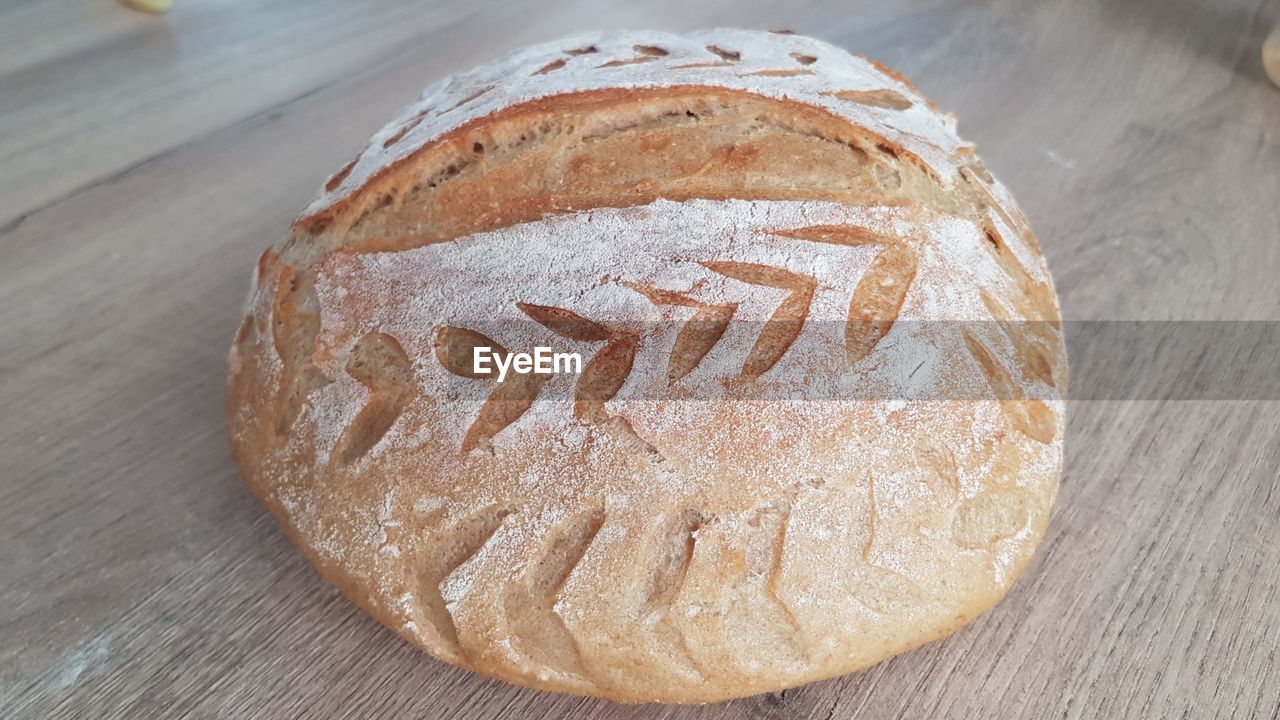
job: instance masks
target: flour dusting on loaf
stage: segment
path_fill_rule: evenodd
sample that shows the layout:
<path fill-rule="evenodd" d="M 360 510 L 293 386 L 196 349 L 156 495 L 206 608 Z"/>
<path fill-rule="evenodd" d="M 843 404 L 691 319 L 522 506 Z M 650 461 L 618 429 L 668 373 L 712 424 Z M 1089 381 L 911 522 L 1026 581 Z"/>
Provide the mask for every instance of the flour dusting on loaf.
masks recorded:
<path fill-rule="evenodd" d="M 659 32 L 578 35 L 512 52 L 501 60 L 449 77 L 427 88 L 417 102 L 404 109 L 399 116 L 371 138 L 357 158 L 328 180 L 320 195 L 300 217 L 304 222 L 321 214 L 400 161 L 454 129 L 512 106 L 558 95 L 622 88 L 719 87 L 808 104 L 832 113 L 904 150 L 947 183 L 955 179 L 954 154 L 970 147 L 956 136 L 954 117 L 936 112 L 905 79 L 872 61 L 816 39 L 797 35 L 730 29 L 720 29 L 677 35 Z"/>
<path fill-rule="evenodd" d="M 1043 535 L 1061 471 L 1066 365 L 1051 279 L 1025 218 L 944 116 L 891 70 L 830 45 L 794 35 L 717 29 L 679 36 L 662 33 L 584 35 L 531 48 L 433 85 L 325 187 L 286 241 L 264 254 L 232 354 L 228 410 L 234 452 L 247 482 L 326 578 L 400 635 L 447 661 L 523 685 L 629 701 L 705 702 L 784 688 L 856 670 L 952 632 L 1003 597 Z M 544 345 L 581 355 L 583 372 L 493 380 L 461 360 L 479 342 L 516 353 Z"/>

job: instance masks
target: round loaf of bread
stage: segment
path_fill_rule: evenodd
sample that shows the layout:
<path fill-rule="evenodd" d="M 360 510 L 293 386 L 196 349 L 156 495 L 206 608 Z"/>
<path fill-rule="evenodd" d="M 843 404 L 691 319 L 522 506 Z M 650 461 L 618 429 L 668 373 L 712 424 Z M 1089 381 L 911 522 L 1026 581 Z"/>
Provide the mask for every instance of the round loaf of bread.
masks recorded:
<path fill-rule="evenodd" d="M 677 36 L 658 32 L 584 35 L 527 49 L 432 85 L 326 185 L 283 242 L 264 252 L 231 355 L 227 406 L 233 450 L 244 479 L 324 577 L 381 622 L 444 661 L 526 686 L 633 702 L 706 702 L 785 688 L 858 670 L 952 632 L 999 601 L 1026 565 L 1045 529 L 1061 470 L 1066 362 L 1052 282 L 1028 222 L 943 114 L 896 72 L 823 42 L 783 33 L 719 30 Z M 518 372 L 515 360 L 541 347 L 564 355 L 560 372 Z"/>

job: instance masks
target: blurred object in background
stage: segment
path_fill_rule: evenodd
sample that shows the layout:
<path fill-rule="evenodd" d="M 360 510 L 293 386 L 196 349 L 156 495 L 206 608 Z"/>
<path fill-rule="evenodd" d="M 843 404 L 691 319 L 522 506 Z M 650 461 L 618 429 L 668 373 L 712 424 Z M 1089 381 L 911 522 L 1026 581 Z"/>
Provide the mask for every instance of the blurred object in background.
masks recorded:
<path fill-rule="evenodd" d="M 1280 24 L 1278 24 L 1263 43 L 1262 54 L 1264 69 L 1274 84 L 1280 87 Z"/>
<path fill-rule="evenodd" d="M 123 4 L 134 9 L 146 12 L 158 14 L 167 12 L 172 7 L 172 0 L 122 0 Z"/>

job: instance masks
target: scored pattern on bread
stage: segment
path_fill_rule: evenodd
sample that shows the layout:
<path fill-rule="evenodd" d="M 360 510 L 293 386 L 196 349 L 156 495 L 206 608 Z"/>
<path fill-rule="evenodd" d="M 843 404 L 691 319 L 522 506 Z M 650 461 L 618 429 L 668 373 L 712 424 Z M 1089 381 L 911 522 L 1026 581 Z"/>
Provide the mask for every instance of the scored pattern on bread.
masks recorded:
<path fill-rule="evenodd" d="M 1055 340 L 1047 329 L 1048 325 L 1047 321 L 1038 321 L 1030 324 L 1011 322 L 1009 314 L 989 292 L 982 290 L 979 296 L 1005 335 L 1016 348 L 1018 363 L 1031 379 L 1056 388 L 1058 383 L 1055 377 L 1051 348 Z"/>
<path fill-rule="evenodd" d="M 964 341 L 971 354 L 982 367 L 997 398 L 1001 398 L 1006 412 L 1011 418 L 1015 427 L 1024 434 L 1042 443 L 1049 443 L 1056 436 L 1056 422 L 1054 411 L 1043 401 L 1038 399 L 1023 401 L 1019 383 L 1002 363 L 993 356 L 989 348 L 968 329 L 963 329 Z"/>
<path fill-rule="evenodd" d="M 687 294 L 642 285 L 623 283 L 628 287 L 643 295 L 655 305 L 696 308 L 693 316 L 682 325 L 675 339 L 668 365 L 667 381 L 674 383 L 682 379 L 696 368 L 724 334 L 738 307 L 737 303 L 710 304 L 701 302 Z"/>
<path fill-rule="evenodd" d="M 766 286 L 788 291 L 787 296 L 764 324 L 743 365 L 740 376 L 751 381 L 769 371 L 792 345 L 802 330 L 816 287 L 816 281 L 812 278 L 768 265 L 719 261 L 703 261 L 702 265 L 712 271 L 747 284 Z"/>
<path fill-rule="evenodd" d="M 498 383 L 479 410 L 462 441 L 462 452 L 486 446 L 492 437 L 516 420 L 533 404 L 544 381 L 545 376 L 515 374 L 509 382 Z M 496 356 L 506 357 L 511 353 L 500 344 L 477 332 L 463 328 L 444 326 L 438 329 L 434 343 L 437 358 L 448 371 L 465 378 L 486 380 L 491 379 L 491 375 L 479 373 L 473 365 L 474 352 L 477 347 L 486 347 Z"/>
<path fill-rule="evenodd" d="M 862 550 L 862 560 L 870 563 L 875 544 L 876 534 L 876 526 L 878 513 L 875 496 L 875 479 L 869 472 L 866 479 L 868 496 L 867 505 L 867 537 Z"/>
<path fill-rule="evenodd" d="M 934 439 L 928 438 L 922 441 L 916 450 L 916 454 L 928 468 L 932 469 L 938 479 L 942 481 L 948 491 L 955 496 L 959 496 L 963 490 L 962 484 L 958 474 L 957 464 L 953 453 L 947 446 L 938 444 Z"/>
<path fill-rule="evenodd" d="M 520 651 L 537 663 L 542 669 L 568 673 L 590 682 L 590 674 L 575 640 L 554 608 L 563 586 L 606 520 L 603 509 L 591 509 L 554 529 L 539 553 L 538 558 L 523 575 L 515 580 L 503 603 L 506 619 L 517 640 Z"/>
<path fill-rule="evenodd" d="M 823 94 L 840 99 L 865 105 L 870 105 L 893 110 L 906 110 L 914 104 L 912 100 L 901 94 L 892 90 L 881 89 L 879 90 L 844 90 L 827 92 Z"/>
<path fill-rule="evenodd" d="M 845 335 L 850 361 L 860 361 L 892 327 L 915 274 L 914 253 L 904 245 L 856 226 L 822 226 L 774 231 L 777 236 L 849 246 L 888 245 L 889 249 L 878 255 L 852 296 Z M 563 338 L 583 343 L 605 343 L 586 364 L 574 390 L 574 416 L 599 421 L 607 419 L 605 404 L 616 395 L 630 374 L 641 337 L 635 332 L 612 329 L 564 308 L 517 302 L 516 306 L 529 317 Z M 749 382 L 767 373 L 790 348 L 803 329 L 818 284 L 814 278 L 767 265 L 727 261 L 699 261 L 705 269 L 739 282 L 787 291 L 787 295 L 763 325 L 740 370 L 739 377 Z M 692 372 L 724 335 L 739 304 L 735 303 L 704 303 L 687 294 L 622 281 L 622 285 L 636 291 L 657 306 L 695 307 L 698 311 L 681 327 L 668 360 L 668 381 L 675 382 Z M 535 376 L 514 376 L 509 386 L 499 381 L 462 442 L 462 452 L 484 447 L 493 436 L 517 420 L 532 406 L 546 379 Z M 435 333 L 435 352 L 439 361 L 453 374 L 472 379 L 491 379 L 470 367 L 475 347 L 490 347 L 498 356 L 510 353 L 494 340 L 470 329 L 443 326 Z"/>
<path fill-rule="evenodd" d="M 893 238 L 872 233 L 861 227 L 850 225 L 805 227 L 792 230 L 777 230 L 774 234 L 791 238 L 849 246 L 879 246 L 883 249 L 859 283 L 850 302 L 846 331 L 846 344 L 850 360 L 856 362 L 866 357 L 889 331 L 898 317 L 900 310 L 916 274 L 917 262 L 915 253 L 907 244 Z"/>
<path fill-rule="evenodd" d="M 452 573 L 482 550 L 498 530 L 501 524 L 512 511 L 506 507 L 494 506 L 485 509 L 474 515 L 459 522 L 446 531 L 441 531 L 432 539 L 436 552 L 424 558 L 417 568 L 416 585 L 417 607 L 443 643 L 442 650 L 459 660 L 466 654 L 460 643 L 456 625 L 441 591 L 441 586 Z"/>
<path fill-rule="evenodd" d="M 633 701 L 703 702 L 784 688 L 858 669 L 947 634 L 993 605 L 1021 572 L 1045 527 L 1061 467 L 1066 363 L 1052 283 L 1027 220 L 942 113 L 900 76 L 876 63 L 808 38 L 743 31 L 711 31 L 679 37 L 662 33 L 592 34 L 531 48 L 436 84 L 331 179 L 284 243 L 261 257 L 248 310 L 232 348 L 227 402 L 233 448 L 245 478 L 324 576 L 386 625 L 445 660 L 523 685 Z M 541 346 L 582 355 L 581 375 L 482 374 L 472 364 L 481 345 L 503 360 Z"/>
<path fill-rule="evenodd" d="M 604 346 L 588 360 L 574 390 L 574 416 L 598 421 L 606 417 L 604 406 L 617 392 L 630 374 L 639 337 L 633 332 L 612 330 L 570 311 L 559 308 L 517 302 L 517 307 L 531 318 L 559 335 L 568 339 L 591 343 L 605 342 Z"/>
<path fill-rule="evenodd" d="M 338 443 L 335 458 L 339 463 L 351 463 L 366 454 L 386 433 L 402 412 L 414 393 L 411 363 L 397 341 L 389 335 L 375 332 L 365 335 L 354 347 L 346 367 L 347 372 L 370 390 L 369 400 L 345 431 Z"/>
<path fill-rule="evenodd" d="M 736 30 L 714 30 L 679 36 L 663 33 L 590 34 L 523 49 L 495 62 L 437 83 L 423 92 L 420 100 L 373 138 L 352 166 L 330 180 L 320 196 L 298 220 L 300 227 L 331 221 L 335 209 L 350 203 L 354 194 L 381 194 L 385 170 L 409 159 L 450 133 L 495 112 L 559 96 L 606 88 L 657 88 L 702 86 L 745 91 L 756 95 L 807 103 L 843 118 L 866 133 L 872 144 L 918 164 L 942 182 L 950 183 L 956 175 L 952 159 L 968 147 L 955 134 L 953 118 L 935 113 L 902 77 L 873 62 L 812 38 Z M 884 100 L 897 95 L 907 102 Z"/>
<path fill-rule="evenodd" d="M 984 492 L 962 504 L 955 520 L 954 534 L 960 546 L 976 549 L 988 547 L 997 542 L 1014 536 L 1027 525 L 1029 514 L 1025 493 L 1018 488 Z"/>
<path fill-rule="evenodd" d="M 437 329 L 434 341 L 435 354 L 441 366 L 456 375 L 470 379 L 489 379 L 491 374 L 478 372 L 474 366 L 475 349 L 486 348 L 496 357 L 504 358 L 511 354 L 508 350 L 492 339 L 476 331 L 460 327 L 442 326 Z"/>
<path fill-rule="evenodd" d="M 276 305 L 272 314 L 273 340 L 285 371 L 278 394 L 276 436 L 285 434 L 296 419 L 306 398 L 317 390 L 331 383 L 332 379 L 323 372 L 309 358 L 298 354 L 314 348 L 319 326 L 319 320 L 313 286 L 309 278 L 295 274 L 288 266 L 281 269 L 277 282 L 280 289 L 276 296 Z"/>
<path fill-rule="evenodd" d="M 696 549 L 698 532 L 702 526 L 711 521 L 713 517 L 697 509 L 686 509 L 668 516 L 658 534 L 658 540 L 651 564 L 653 568 L 640 615 L 647 623 L 651 617 L 653 632 L 661 638 L 660 643 L 671 648 L 671 654 L 697 681 L 704 681 L 706 676 L 678 625 L 673 623 L 669 615 L 684 585 Z"/>
<path fill-rule="evenodd" d="M 791 508 L 789 504 L 785 504 L 780 507 L 768 506 L 760 509 L 756 517 L 748 520 L 748 526 L 754 522 L 763 528 L 765 539 L 769 544 L 767 569 L 763 573 L 763 588 L 766 595 L 778 609 L 788 631 L 786 637 L 793 638 L 800 637 L 803 632 L 790 607 L 779 591 L 779 585 L 782 572 L 782 561 L 786 545 L 788 528 L 791 518 Z M 789 649 L 801 663 L 809 663 L 808 654 L 801 643 L 792 641 L 788 643 Z"/>

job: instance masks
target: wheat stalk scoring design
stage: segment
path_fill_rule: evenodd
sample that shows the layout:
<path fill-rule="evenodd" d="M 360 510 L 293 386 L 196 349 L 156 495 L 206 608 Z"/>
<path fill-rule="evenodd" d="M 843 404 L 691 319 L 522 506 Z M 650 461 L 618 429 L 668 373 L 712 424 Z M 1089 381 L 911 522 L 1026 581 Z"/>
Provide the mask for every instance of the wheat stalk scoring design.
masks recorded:
<path fill-rule="evenodd" d="M 903 240 L 851 225 L 823 225 L 770 231 L 774 236 L 851 247 L 877 247 L 881 249 L 852 293 L 844 340 L 849 361 L 854 364 L 867 356 L 892 328 L 917 272 L 915 251 Z M 560 336 L 578 342 L 603 343 L 584 368 L 574 390 L 574 416 L 594 423 L 609 420 L 605 405 L 622 388 L 630 374 L 641 337 L 636 332 L 609 327 L 565 308 L 517 302 L 516 306 L 528 317 Z M 698 263 L 709 271 L 741 283 L 789 292 L 764 324 L 740 370 L 739 378 L 750 383 L 773 368 L 798 338 L 809 315 L 818 284 L 815 278 L 771 265 L 733 261 L 706 260 Z M 737 303 L 708 303 L 681 292 L 625 282 L 624 286 L 638 293 L 656 306 L 694 308 L 694 313 L 680 328 L 668 359 L 667 378 L 673 384 L 690 375 L 722 338 L 739 309 Z M 495 385 L 464 436 L 462 453 L 486 446 L 497 434 L 520 418 L 533 404 L 548 376 L 532 374 L 516 374 Z M 435 338 L 436 357 L 444 368 L 455 375 L 470 379 L 492 381 L 490 375 L 476 372 L 472 364 L 474 349 L 487 346 L 494 355 L 506 355 L 510 352 L 492 339 L 465 327 L 441 326 Z"/>

